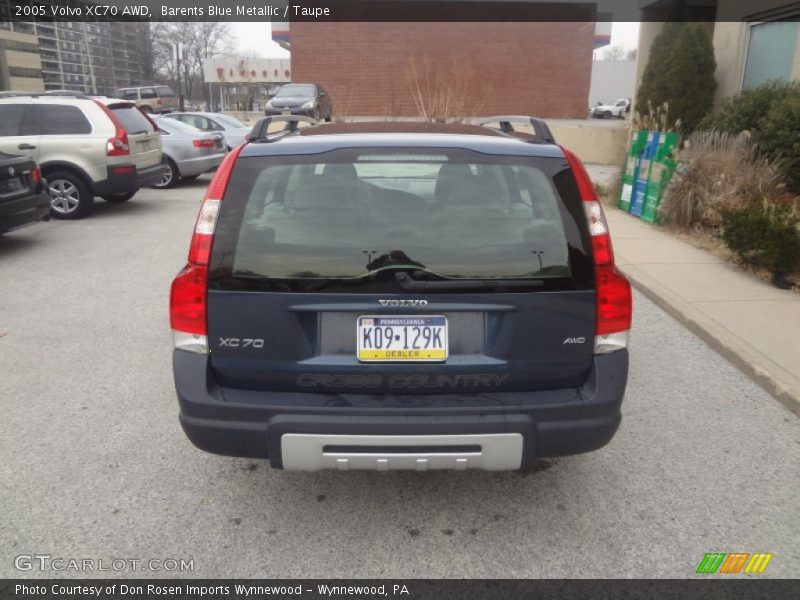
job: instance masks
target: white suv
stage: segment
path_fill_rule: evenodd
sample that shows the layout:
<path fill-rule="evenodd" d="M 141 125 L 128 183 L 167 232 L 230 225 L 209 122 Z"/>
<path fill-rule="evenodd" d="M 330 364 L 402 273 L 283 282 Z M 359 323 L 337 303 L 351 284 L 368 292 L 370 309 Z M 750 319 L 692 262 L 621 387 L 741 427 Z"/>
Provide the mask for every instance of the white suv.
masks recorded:
<path fill-rule="evenodd" d="M 109 202 L 124 202 L 131 198 L 140 187 L 149 186 L 161 180 L 163 169 L 160 136 L 151 122 L 132 102 L 105 98 L 93 99 L 81 96 L 32 95 L 0 98 L 0 151 L 12 154 L 31 156 L 41 167 L 43 176 L 48 182 L 51 201 L 51 213 L 55 218 L 72 219 L 87 215 L 91 210 L 94 196 L 99 196 Z"/>

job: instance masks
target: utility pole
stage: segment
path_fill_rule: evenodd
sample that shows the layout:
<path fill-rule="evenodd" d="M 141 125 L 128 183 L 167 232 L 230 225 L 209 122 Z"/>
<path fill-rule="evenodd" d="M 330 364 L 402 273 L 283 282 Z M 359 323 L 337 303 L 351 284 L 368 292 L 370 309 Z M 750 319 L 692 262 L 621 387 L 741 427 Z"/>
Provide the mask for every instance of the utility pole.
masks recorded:
<path fill-rule="evenodd" d="M 174 44 L 175 48 L 175 52 L 177 73 L 177 82 L 179 102 L 179 111 L 183 112 L 185 107 L 185 103 L 181 81 L 181 45 L 179 42 Z"/>

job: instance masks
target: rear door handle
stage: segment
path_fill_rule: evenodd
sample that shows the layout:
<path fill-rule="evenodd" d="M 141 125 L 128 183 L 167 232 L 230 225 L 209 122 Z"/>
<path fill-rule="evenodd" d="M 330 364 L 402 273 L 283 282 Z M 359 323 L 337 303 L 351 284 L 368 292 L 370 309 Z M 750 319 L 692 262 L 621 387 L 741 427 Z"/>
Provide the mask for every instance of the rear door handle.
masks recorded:
<path fill-rule="evenodd" d="M 31 150 L 36 149 L 36 146 L 30 144 L 24 143 L 18 145 L 18 149 L 23 150 Z"/>

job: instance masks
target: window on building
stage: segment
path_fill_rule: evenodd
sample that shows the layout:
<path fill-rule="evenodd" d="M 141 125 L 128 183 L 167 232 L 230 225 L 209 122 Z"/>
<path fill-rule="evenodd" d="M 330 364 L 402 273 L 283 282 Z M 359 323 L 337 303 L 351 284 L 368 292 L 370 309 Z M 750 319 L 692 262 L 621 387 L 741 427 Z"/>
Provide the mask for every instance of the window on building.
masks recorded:
<path fill-rule="evenodd" d="M 742 87 L 746 89 L 754 88 L 768 81 L 776 79 L 790 80 L 800 31 L 800 22 L 794 21 L 774 21 L 768 22 L 751 24 Z"/>

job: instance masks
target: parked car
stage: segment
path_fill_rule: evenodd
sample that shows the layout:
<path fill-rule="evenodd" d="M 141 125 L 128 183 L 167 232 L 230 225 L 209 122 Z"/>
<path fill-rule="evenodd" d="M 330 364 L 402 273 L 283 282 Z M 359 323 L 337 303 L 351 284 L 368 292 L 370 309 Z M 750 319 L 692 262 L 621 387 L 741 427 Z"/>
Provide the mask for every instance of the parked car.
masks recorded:
<path fill-rule="evenodd" d="M 40 221 L 49 219 L 49 208 L 50 200 L 43 183 L 40 170 L 37 164 L 28 156 L 12 155 L 0 151 L 0 234 Z"/>
<path fill-rule="evenodd" d="M 193 179 L 202 174 L 217 168 L 225 156 L 226 146 L 222 134 L 215 132 L 205 132 L 175 119 L 161 118 L 154 119 L 161 135 L 163 158 L 165 165 L 165 171 L 160 182 L 152 185 L 157 188 L 171 188 L 181 179 Z"/>
<path fill-rule="evenodd" d="M 332 121 L 332 104 L 329 96 L 321 85 L 313 84 L 290 83 L 282 86 L 274 97 L 266 103 L 265 112 L 266 116 L 279 115 L 301 115 L 311 117 L 318 121 Z"/>
<path fill-rule="evenodd" d="M 161 142 L 153 124 L 131 102 L 112 99 L 93 99 L 83 96 L 33 95 L 0 99 L 0 151 L 13 154 L 25 154 L 38 163 L 48 183 L 51 200 L 51 214 L 56 218 L 73 219 L 90 213 L 94 196 L 100 196 L 108 202 L 124 202 L 131 198 L 139 188 L 160 181 L 164 168 L 161 163 Z"/>
<path fill-rule="evenodd" d="M 171 113 L 166 117 L 180 121 L 203 131 L 221 133 L 225 139 L 228 150 L 235 148 L 245 142 L 245 136 L 250 132 L 251 128 L 245 125 L 237 119 L 231 116 L 220 113 L 200 112 L 181 112 Z"/>
<path fill-rule="evenodd" d="M 121 88 L 114 91 L 113 96 L 116 98 L 132 101 L 145 113 L 165 113 L 179 110 L 179 98 L 170 87 L 161 85 L 126 88 Z"/>
<path fill-rule="evenodd" d="M 299 128 L 259 137 L 229 153 L 217 171 L 200 208 L 186 266 L 173 281 L 170 300 L 174 376 L 183 430 L 199 449 L 226 455 L 268 458 L 273 466 L 288 469 L 526 469 L 538 458 L 587 452 L 607 444 L 618 428 L 628 369 L 627 342 L 632 310 L 630 284 L 615 267 L 607 223 L 591 180 L 577 156 L 557 145 L 544 122 L 534 118 L 496 117 L 500 130 L 478 125 L 403 123 L 357 123 Z M 524 119 L 536 133 L 518 137 L 512 124 Z"/>
<path fill-rule="evenodd" d="M 608 104 L 599 104 L 591 108 L 590 112 L 590 116 L 594 118 L 610 118 L 614 117 L 619 118 L 624 118 L 626 114 L 630 112 L 631 103 L 630 99 L 618 99 Z"/>

